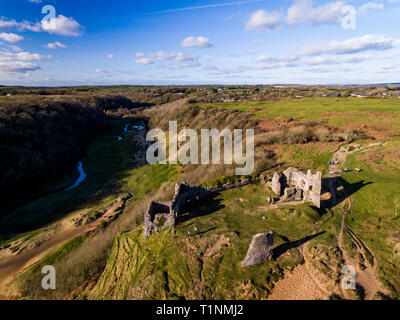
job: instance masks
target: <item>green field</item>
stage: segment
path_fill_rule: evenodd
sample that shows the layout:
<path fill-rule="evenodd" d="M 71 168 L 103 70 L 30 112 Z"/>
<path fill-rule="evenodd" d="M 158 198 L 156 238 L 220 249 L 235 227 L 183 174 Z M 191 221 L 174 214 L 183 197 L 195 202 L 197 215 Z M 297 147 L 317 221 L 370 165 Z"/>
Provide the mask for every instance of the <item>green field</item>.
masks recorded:
<path fill-rule="evenodd" d="M 231 110 L 248 111 L 255 112 L 255 117 L 260 119 L 267 118 L 287 119 L 292 118 L 298 120 L 324 120 L 329 124 L 335 126 L 341 126 L 347 123 L 355 122 L 370 123 L 378 123 L 384 118 L 385 124 L 392 127 L 393 129 L 400 130 L 400 99 L 394 99 L 349 98 L 337 98 L 327 97 L 325 98 L 306 98 L 298 99 L 288 98 L 272 101 L 227 102 L 208 104 L 200 104 L 201 106 L 210 107 L 217 107 Z"/>

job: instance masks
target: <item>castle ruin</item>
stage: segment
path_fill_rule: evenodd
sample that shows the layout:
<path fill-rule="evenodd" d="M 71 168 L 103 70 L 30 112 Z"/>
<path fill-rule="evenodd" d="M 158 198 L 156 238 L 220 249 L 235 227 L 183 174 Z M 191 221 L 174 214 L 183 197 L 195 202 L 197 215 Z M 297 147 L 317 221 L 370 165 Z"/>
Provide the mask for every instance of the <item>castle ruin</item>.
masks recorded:
<path fill-rule="evenodd" d="M 174 225 L 176 225 L 179 213 L 182 207 L 187 204 L 199 200 L 201 200 L 209 196 L 212 191 L 200 186 L 192 187 L 186 183 L 177 184 L 175 186 L 175 193 L 171 202 L 158 202 L 152 201 L 149 205 L 148 209 L 144 216 L 144 236 L 147 237 L 154 233 Z"/>
<path fill-rule="evenodd" d="M 311 170 L 308 170 L 306 174 L 295 168 L 287 168 L 282 174 L 275 172 L 271 184 L 271 188 L 273 192 L 280 196 L 282 201 L 291 200 L 307 202 L 312 202 L 316 207 L 320 208 L 321 204 L 322 177 L 322 173 L 318 171 L 316 174 L 312 174 Z"/>

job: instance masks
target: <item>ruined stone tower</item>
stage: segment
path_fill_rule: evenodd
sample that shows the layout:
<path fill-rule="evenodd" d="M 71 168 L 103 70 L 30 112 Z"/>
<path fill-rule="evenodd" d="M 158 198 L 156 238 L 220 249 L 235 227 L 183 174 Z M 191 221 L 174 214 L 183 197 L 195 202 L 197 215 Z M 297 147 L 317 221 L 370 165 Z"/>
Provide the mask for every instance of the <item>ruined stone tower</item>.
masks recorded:
<path fill-rule="evenodd" d="M 322 176 L 322 172 L 317 172 L 316 174 L 312 174 L 311 170 L 308 170 L 306 174 L 295 168 L 288 168 L 281 174 L 276 172 L 273 177 L 271 187 L 276 194 L 280 196 L 283 194 L 283 200 L 294 200 L 307 202 L 309 201 L 313 203 L 316 207 L 320 208 L 321 204 Z"/>

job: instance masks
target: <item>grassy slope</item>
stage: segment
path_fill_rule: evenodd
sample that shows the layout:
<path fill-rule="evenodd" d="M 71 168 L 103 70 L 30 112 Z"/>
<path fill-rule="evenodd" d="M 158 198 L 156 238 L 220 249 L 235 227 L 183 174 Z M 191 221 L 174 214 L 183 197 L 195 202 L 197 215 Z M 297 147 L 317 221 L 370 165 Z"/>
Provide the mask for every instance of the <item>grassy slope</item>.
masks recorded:
<path fill-rule="evenodd" d="M 278 151 L 279 157 L 279 162 L 284 163 L 285 167 L 294 167 L 299 168 L 305 170 L 309 169 L 314 170 L 318 170 L 326 174 L 327 174 L 329 170 L 329 166 L 328 164 L 332 159 L 334 152 L 338 150 L 339 144 L 337 143 L 310 143 L 303 145 L 288 145 L 282 146 L 281 150 Z"/>
<path fill-rule="evenodd" d="M 128 200 L 125 211 L 134 216 L 142 217 L 142 212 L 135 212 L 135 203 L 143 199 L 149 192 L 160 189 L 161 185 L 170 180 L 176 180 L 180 173 L 179 166 L 159 165 L 134 168 L 129 161 L 138 147 L 130 141 L 129 136 L 136 134 L 132 132 L 124 136 L 124 140 L 118 141 L 116 137 L 122 133 L 126 120 L 124 121 L 116 121 L 110 131 L 96 137 L 89 147 L 83 161 L 87 179 L 77 188 L 70 191 L 56 193 L 37 200 L 25 206 L 14 213 L 13 218 L 18 228 L 24 228 L 19 232 L 3 236 L 0 242 L 1 247 L 20 239 L 22 242 L 15 247 L 15 251 L 28 241 L 32 241 L 46 233 L 54 231 L 59 224 L 60 219 L 69 218 L 86 213 L 88 216 L 97 210 L 106 208 L 123 193 L 130 193 L 134 196 Z M 43 263 L 39 260 L 29 272 L 18 280 L 29 280 L 39 273 L 37 267 Z M 71 252 L 77 248 L 69 246 Z"/>
<path fill-rule="evenodd" d="M 314 227 L 314 223 L 320 219 L 318 213 L 308 205 L 304 205 L 300 211 L 291 208 L 267 211 L 265 207 L 265 188 L 262 183 L 224 192 L 214 198 L 190 209 L 192 219 L 184 223 L 181 228 L 176 228 L 175 233 L 170 229 L 144 239 L 141 228 L 119 235 L 116 239 L 104 273 L 94 289 L 90 298 L 95 299 L 125 299 L 129 298 L 170 299 L 180 298 L 191 299 L 201 298 L 212 299 L 257 299 L 266 298 L 271 289 L 271 284 L 281 278 L 285 270 L 290 270 L 301 262 L 301 257 L 297 249 L 287 251 L 275 260 L 247 268 L 242 268 L 241 264 L 254 234 L 271 230 L 275 232 L 275 244 L 278 246 L 288 240 L 295 241 L 307 236 Z M 202 259 L 204 253 L 222 237 L 229 238 L 228 247 L 222 246 L 215 256 Z M 193 232 L 195 224 L 203 235 L 188 237 L 187 233 L 189 230 Z M 201 270 L 203 270 L 204 284 L 200 295 Z"/>

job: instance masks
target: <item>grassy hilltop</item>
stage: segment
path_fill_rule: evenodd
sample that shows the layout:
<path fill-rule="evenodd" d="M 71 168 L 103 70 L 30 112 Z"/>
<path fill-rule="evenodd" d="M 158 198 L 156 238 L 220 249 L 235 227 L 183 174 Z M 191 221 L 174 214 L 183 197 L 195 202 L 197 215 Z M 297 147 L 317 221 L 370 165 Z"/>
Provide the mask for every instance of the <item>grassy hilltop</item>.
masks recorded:
<path fill-rule="evenodd" d="M 101 115 L 104 126 L 95 130 L 83 153 L 78 152 L 75 159 L 82 159 L 87 178 L 75 190 L 63 191 L 55 186 L 69 186 L 77 175 L 68 165 L 56 181 L 49 179 L 32 190 L 57 190 L 49 193 L 36 192 L 38 196 L 4 216 L 0 237 L 0 294 L 25 298 L 88 299 L 244 299 L 289 298 L 287 287 L 296 286 L 300 297 L 320 299 L 368 299 L 399 298 L 400 288 L 398 265 L 400 257 L 399 206 L 400 100 L 393 98 L 315 97 L 311 95 L 305 98 L 276 97 L 259 101 L 250 101 L 255 97 L 277 94 L 274 89 L 226 88 L 223 93 L 216 93 L 214 88 L 197 87 L 189 88 L 118 87 L 114 88 L 87 88 L 63 89 L 47 99 L 63 100 L 73 97 L 79 101 L 88 101 L 92 96 L 110 94 L 115 107 L 105 109 L 103 102 L 92 105 Z M 213 198 L 189 206 L 181 214 L 185 216 L 182 226 L 168 229 L 143 239 L 143 215 L 152 200 L 171 200 L 175 183 L 185 181 L 193 185 L 226 181 L 233 178 L 235 166 L 225 165 L 190 166 L 172 165 L 146 165 L 143 161 L 145 150 L 145 131 L 134 129 L 132 124 L 145 123 L 148 128 L 168 129 L 168 120 L 177 120 L 180 128 L 256 128 L 256 176 L 270 178 L 274 172 L 291 166 L 322 171 L 326 191 L 330 170 L 328 163 L 343 150 L 347 150 L 345 161 L 341 166 L 350 170 L 342 175 L 336 188 L 346 190 L 347 199 L 333 207 L 318 209 L 309 204 L 281 207 L 268 204 L 266 197 L 273 194 L 262 181 L 243 187 L 222 192 Z M 274 260 L 243 269 L 241 264 L 254 234 L 269 231 L 275 232 Z M 44 292 L 40 286 L 42 265 L 55 264 L 59 280 L 56 292 Z M 356 266 L 360 285 L 356 291 L 343 291 L 340 285 L 344 263 Z M 244 101 L 219 102 L 219 95 L 240 97 Z M 10 99 L 34 99 L 35 89 Z M 119 97 L 125 95 L 133 104 L 121 105 Z M 200 229 L 200 235 L 188 236 L 188 231 L 193 232 L 195 225 Z M 327 191 L 322 199 L 330 199 Z M 3 276 L 13 274 L 12 280 Z M 127 124 L 132 126 L 124 132 Z"/>

